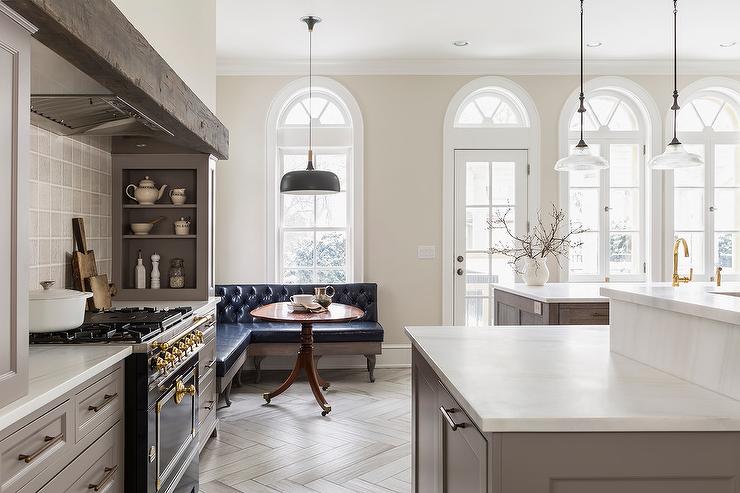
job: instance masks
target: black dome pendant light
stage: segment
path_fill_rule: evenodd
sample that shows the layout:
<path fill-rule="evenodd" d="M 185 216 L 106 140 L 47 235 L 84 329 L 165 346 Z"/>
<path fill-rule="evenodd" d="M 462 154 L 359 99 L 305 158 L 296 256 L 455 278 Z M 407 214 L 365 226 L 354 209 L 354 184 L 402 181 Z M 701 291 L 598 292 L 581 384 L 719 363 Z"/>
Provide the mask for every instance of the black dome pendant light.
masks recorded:
<path fill-rule="evenodd" d="M 309 134 L 307 166 L 305 170 L 290 171 L 283 176 L 280 183 L 280 192 L 285 194 L 304 195 L 324 195 L 337 193 L 341 190 L 338 176 L 333 172 L 315 169 L 313 163 L 312 136 L 312 48 L 311 40 L 314 26 L 322 20 L 318 17 L 312 16 L 307 16 L 299 19 L 308 26 L 309 38 Z"/>

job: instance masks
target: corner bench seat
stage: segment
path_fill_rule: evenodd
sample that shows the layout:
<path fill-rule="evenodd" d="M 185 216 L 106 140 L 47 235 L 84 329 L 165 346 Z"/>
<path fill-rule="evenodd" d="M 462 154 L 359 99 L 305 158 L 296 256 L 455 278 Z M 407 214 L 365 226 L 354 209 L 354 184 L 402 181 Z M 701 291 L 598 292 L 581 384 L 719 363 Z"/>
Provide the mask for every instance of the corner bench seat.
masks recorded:
<path fill-rule="evenodd" d="M 217 383 L 219 392 L 224 394 L 226 405 L 230 405 L 229 393 L 234 377 L 240 383 L 241 369 L 248 357 L 253 357 L 259 383 L 261 361 L 267 356 L 290 355 L 297 354 L 300 338 L 300 324 L 293 324 L 257 321 L 249 314 L 254 308 L 270 303 L 288 301 L 293 294 L 313 294 L 313 288 L 325 285 L 287 285 L 263 284 L 259 285 L 221 285 L 216 287 L 216 294 L 222 298 L 218 305 L 218 314 L 216 331 Z M 366 312 L 360 320 L 348 322 L 315 324 L 313 328 L 314 340 L 314 352 L 317 357 L 324 355 L 349 355 L 360 354 L 366 357 L 370 381 L 374 381 L 375 355 L 380 354 L 384 333 L 383 327 L 377 322 L 376 284 L 372 283 L 334 284 L 335 291 L 334 302 L 358 306 Z"/>

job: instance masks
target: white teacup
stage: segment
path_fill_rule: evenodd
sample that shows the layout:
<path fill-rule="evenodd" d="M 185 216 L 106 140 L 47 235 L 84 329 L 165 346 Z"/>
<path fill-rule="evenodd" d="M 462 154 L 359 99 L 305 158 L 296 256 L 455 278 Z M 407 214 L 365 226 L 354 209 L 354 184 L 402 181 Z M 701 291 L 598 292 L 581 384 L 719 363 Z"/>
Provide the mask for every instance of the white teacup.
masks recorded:
<path fill-rule="evenodd" d="M 313 302 L 314 296 L 315 295 L 309 294 L 298 294 L 290 297 L 290 301 L 294 304 L 302 305 L 304 304 L 308 304 L 312 302 Z"/>

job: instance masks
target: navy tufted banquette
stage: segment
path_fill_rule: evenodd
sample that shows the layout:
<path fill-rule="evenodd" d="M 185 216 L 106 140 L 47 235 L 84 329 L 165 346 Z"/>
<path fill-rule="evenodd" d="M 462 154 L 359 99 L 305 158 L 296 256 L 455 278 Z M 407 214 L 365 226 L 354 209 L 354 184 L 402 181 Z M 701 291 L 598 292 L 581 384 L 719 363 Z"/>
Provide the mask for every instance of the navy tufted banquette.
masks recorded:
<path fill-rule="evenodd" d="M 315 287 L 322 287 L 326 284 L 230 284 L 216 286 L 216 293 L 221 299 L 217 307 L 217 373 L 220 390 L 225 392 L 226 404 L 230 404 L 228 393 L 231 380 L 235 375 L 239 379 L 247 355 L 253 356 L 259 382 L 261 360 L 266 356 L 295 354 L 300 340 L 300 325 L 265 322 L 254 319 L 250 313 L 253 309 L 266 304 L 288 301 L 293 294 L 313 294 Z M 332 284 L 335 290 L 333 302 L 356 306 L 364 310 L 366 314 L 360 319 L 352 322 L 316 325 L 313 330 L 316 354 L 362 354 L 366 357 L 370 380 L 374 381 L 373 373 L 376 354 L 380 354 L 383 337 L 383 328 L 378 322 L 377 293 L 377 283 L 352 283 L 348 284 Z"/>

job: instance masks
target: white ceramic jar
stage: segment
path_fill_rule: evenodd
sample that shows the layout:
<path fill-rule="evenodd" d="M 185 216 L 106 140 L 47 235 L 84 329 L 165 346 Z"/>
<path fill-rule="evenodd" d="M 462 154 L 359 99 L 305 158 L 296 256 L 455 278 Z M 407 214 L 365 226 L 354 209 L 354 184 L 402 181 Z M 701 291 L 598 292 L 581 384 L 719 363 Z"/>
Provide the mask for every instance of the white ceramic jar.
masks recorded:
<path fill-rule="evenodd" d="M 182 217 L 174 222 L 174 231 L 175 235 L 183 236 L 190 234 L 190 219 L 188 218 Z"/>

